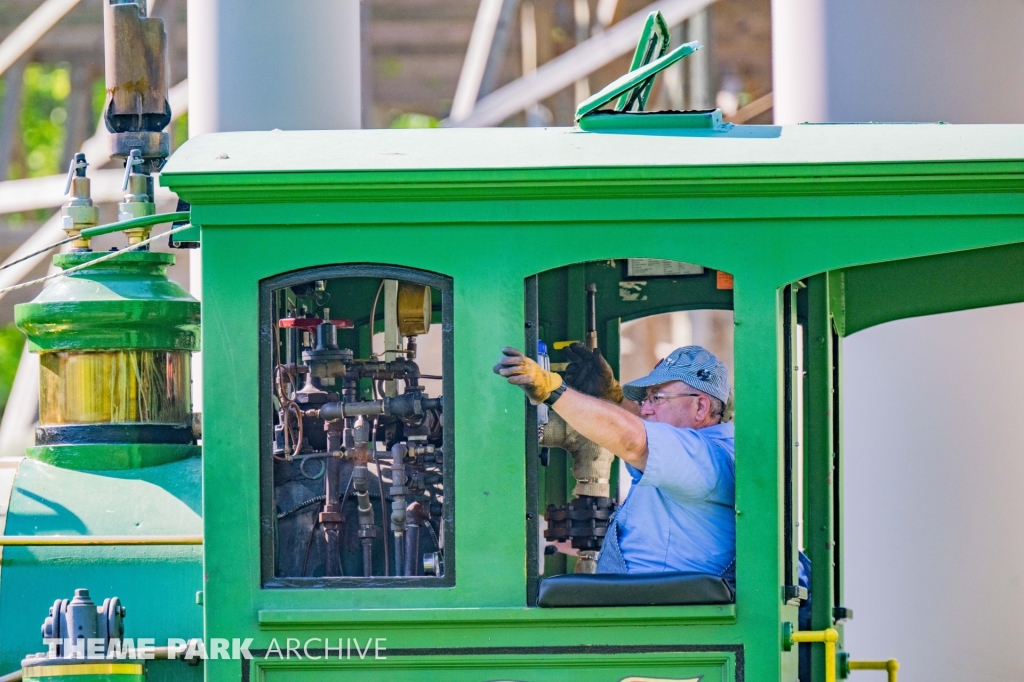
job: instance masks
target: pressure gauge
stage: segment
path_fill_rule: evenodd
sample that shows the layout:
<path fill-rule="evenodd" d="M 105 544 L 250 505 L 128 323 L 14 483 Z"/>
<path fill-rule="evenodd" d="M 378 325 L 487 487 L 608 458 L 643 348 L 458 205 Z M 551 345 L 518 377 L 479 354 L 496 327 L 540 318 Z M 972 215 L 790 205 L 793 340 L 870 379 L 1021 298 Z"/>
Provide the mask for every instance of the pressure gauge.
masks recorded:
<path fill-rule="evenodd" d="M 402 336 L 415 336 L 427 333 L 430 327 L 432 311 L 431 287 L 407 282 L 400 282 L 398 290 L 397 305 L 397 312 L 399 331 Z"/>

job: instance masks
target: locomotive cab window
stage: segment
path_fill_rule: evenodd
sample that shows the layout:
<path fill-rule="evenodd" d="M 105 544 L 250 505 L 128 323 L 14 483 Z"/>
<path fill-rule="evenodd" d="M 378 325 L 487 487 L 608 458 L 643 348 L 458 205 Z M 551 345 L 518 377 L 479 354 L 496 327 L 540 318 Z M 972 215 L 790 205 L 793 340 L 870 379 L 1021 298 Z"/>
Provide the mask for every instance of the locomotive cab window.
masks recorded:
<path fill-rule="evenodd" d="M 452 361 L 451 279 L 439 275 L 401 268 L 353 265 L 318 268 L 284 275 L 262 283 L 262 447 L 263 582 L 265 587 L 338 587 L 441 586 L 455 584 L 451 568 L 444 563 L 453 543 Z"/>
<path fill-rule="evenodd" d="M 621 259 L 583 263 L 541 273 L 526 280 L 526 349 L 548 375 L 547 386 L 562 385 L 546 401 L 532 395 L 527 414 L 528 602 L 541 607 L 715 604 L 732 603 L 735 597 L 735 462 L 732 419 L 733 281 L 729 274 L 689 263 L 650 259 Z"/>

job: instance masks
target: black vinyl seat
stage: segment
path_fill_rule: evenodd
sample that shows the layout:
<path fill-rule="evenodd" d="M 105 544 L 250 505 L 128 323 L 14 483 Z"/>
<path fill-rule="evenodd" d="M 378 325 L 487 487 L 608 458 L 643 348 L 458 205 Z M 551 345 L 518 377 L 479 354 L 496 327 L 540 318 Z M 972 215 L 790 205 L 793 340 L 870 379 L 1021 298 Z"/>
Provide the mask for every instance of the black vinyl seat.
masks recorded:
<path fill-rule="evenodd" d="M 568 574 L 549 577 L 542 580 L 539 587 L 538 606 L 545 607 L 623 606 L 724 604 L 735 603 L 735 593 L 728 583 L 719 576 L 689 572 L 666 572 L 641 574 Z"/>

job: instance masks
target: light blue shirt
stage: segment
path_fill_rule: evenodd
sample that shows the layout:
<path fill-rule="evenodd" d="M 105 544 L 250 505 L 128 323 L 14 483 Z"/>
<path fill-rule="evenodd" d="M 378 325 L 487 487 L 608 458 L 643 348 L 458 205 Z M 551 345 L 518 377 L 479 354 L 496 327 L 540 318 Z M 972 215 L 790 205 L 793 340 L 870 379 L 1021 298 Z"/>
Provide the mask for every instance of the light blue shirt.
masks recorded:
<path fill-rule="evenodd" d="M 719 575 L 735 560 L 735 478 L 734 425 L 730 422 L 696 430 L 679 428 L 663 423 L 645 422 L 649 453 L 644 472 L 627 465 L 634 484 L 616 517 L 619 547 L 628 573 L 688 571 Z"/>

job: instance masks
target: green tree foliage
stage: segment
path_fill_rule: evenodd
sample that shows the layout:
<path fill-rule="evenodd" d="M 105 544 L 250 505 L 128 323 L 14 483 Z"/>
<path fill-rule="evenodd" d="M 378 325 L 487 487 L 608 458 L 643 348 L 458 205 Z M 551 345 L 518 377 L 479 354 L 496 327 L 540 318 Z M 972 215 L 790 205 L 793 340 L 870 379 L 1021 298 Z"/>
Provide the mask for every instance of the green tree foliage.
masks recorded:
<path fill-rule="evenodd" d="M 439 127 L 439 123 L 438 119 L 428 115 L 417 113 L 401 113 L 392 120 L 390 124 L 390 128 L 435 128 Z"/>
<path fill-rule="evenodd" d="M 66 104 L 71 88 L 69 65 L 32 63 L 27 66 L 24 73 L 24 95 L 21 124 L 25 167 L 19 170 L 24 177 L 36 177 L 60 173 L 65 133 L 65 123 L 67 116 Z"/>
<path fill-rule="evenodd" d="M 10 394 L 14 379 L 25 341 L 23 334 L 12 324 L 0 326 L 0 411 L 5 409 Z"/>

